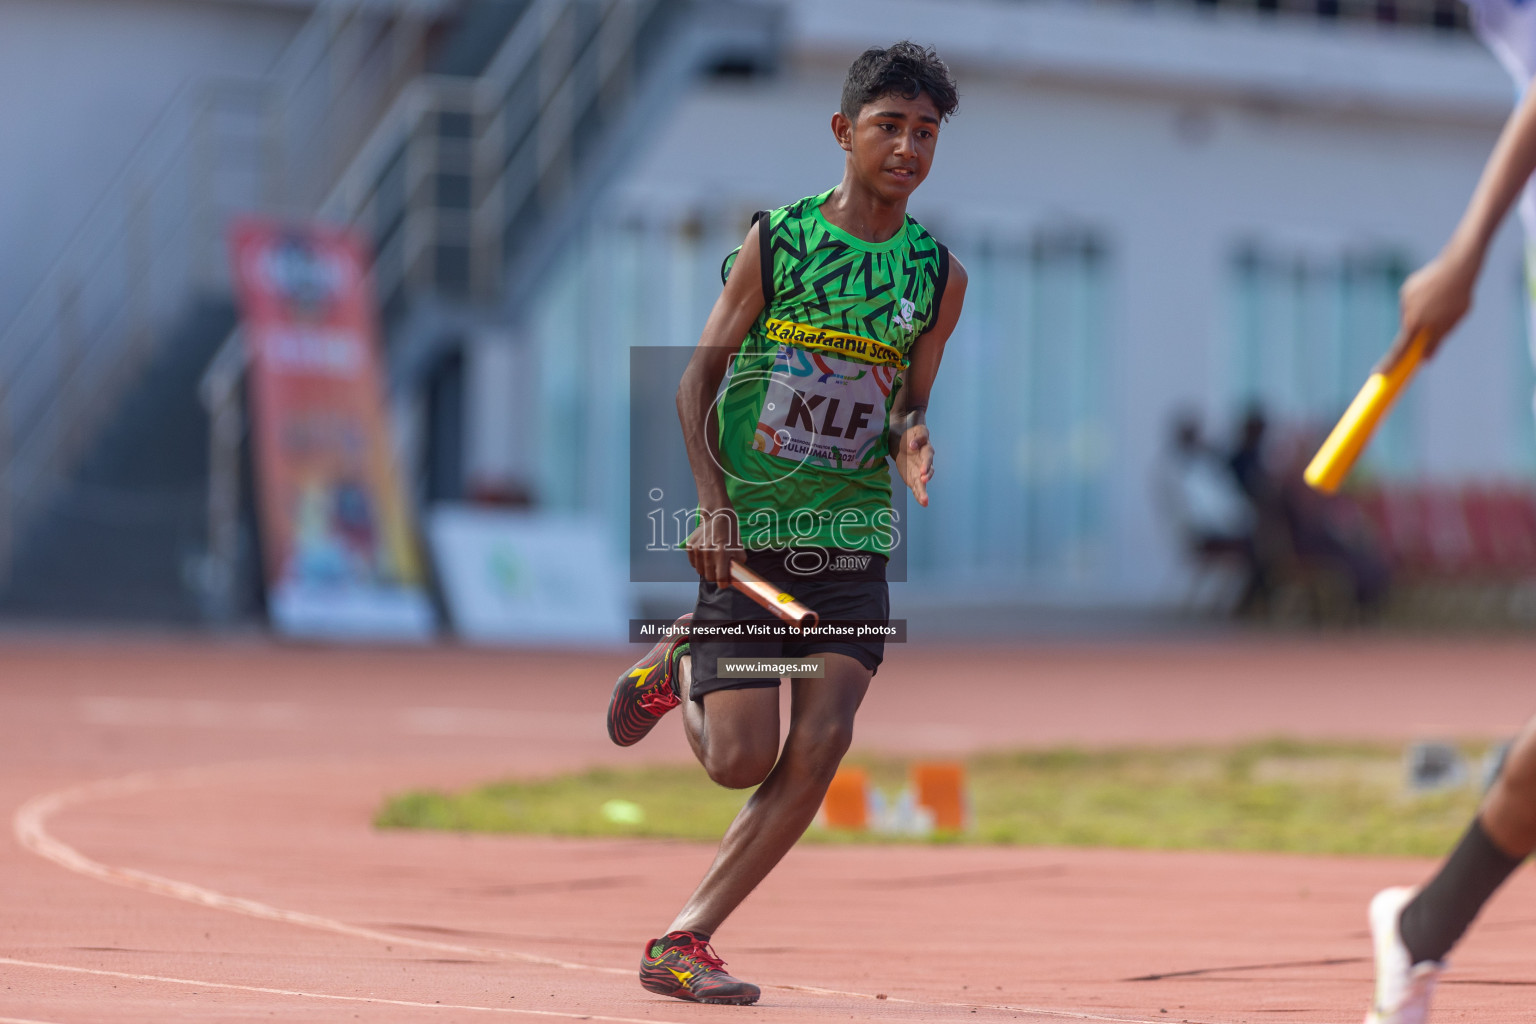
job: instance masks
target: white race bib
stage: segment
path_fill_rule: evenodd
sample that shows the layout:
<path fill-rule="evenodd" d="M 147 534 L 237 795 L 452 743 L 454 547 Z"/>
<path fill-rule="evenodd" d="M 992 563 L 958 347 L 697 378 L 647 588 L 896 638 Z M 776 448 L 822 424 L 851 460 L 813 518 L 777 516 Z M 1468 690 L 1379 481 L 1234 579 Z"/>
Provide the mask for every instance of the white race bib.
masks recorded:
<path fill-rule="evenodd" d="M 895 365 L 858 362 L 823 351 L 814 351 L 787 344 L 780 344 L 758 419 L 753 448 L 786 460 L 853 469 L 884 455 L 887 403 L 898 369 Z"/>

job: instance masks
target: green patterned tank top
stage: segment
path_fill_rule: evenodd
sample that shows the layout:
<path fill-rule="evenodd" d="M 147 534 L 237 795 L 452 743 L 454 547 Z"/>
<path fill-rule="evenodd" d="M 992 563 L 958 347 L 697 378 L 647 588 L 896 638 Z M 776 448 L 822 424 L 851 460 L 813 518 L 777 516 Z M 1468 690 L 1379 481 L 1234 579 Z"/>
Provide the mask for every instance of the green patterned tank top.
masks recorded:
<path fill-rule="evenodd" d="M 847 548 L 888 554 L 897 530 L 891 508 L 891 481 L 886 459 L 889 410 L 902 381 L 911 345 L 934 323 L 948 268 L 948 253 L 911 217 L 892 238 L 878 243 L 861 240 L 826 221 L 820 209 L 832 190 L 758 216 L 766 305 L 731 364 L 717 400 L 720 453 L 729 496 L 740 520 L 743 542 L 748 549 L 806 546 Z M 732 252 L 721 272 L 727 278 L 737 254 Z"/>

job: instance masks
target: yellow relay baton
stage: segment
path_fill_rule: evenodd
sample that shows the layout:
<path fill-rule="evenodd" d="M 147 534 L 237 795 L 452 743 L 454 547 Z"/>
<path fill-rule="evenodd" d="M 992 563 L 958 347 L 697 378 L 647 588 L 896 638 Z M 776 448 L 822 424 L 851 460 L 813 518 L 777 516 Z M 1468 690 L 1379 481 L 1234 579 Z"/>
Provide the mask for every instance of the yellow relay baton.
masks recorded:
<path fill-rule="evenodd" d="M 1304 478 L 1311 487 L 1326 494 L 1335 493 L 1354 465 L 1378 425 L 1422 361 L 1428 337 L 1422 333 L 1414 337 L 1404 355 L 1393 368 L 1385 373 L 1373 372 L 1331 432 L 1305 471 Z"/>

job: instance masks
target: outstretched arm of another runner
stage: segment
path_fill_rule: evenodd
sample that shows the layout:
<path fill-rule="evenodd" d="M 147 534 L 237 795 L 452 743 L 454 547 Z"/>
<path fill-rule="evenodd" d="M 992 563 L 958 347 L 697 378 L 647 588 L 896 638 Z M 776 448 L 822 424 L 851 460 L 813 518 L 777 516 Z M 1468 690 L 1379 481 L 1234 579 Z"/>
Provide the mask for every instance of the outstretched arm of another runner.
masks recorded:
<path fill-rule="evenodd" d="M 1471 307 L 1475 285 L 1492 238 L 1536 167 L 1536 88 L 1529 88 L 1503 128 L 1459 224 L 1440 253 L 1406 280 L 1400 294 L 1401 320 L 1397 338 L 1380 368 L 1385 371 L 1395 365 L 1418 334 L 1426 335 L 1425 357 L 1432 355 Z"/>
<path fill-rule="evenodd" d="M 735 513 L 728 495 L 719 456 L 715 398 L 726 369 L 764 307 L 758 236 L 759 226 L 755 223 L 748 233 L 728 279 L 707 320 L 699 342 L 684 373 L 677 394 L 677 407 L 689 462 L 696 484 L 702 520 L 687 542 L 689 562 L 702 578 L 728 588 L 732 548 L 740 550 Z"/>
<path fill-rule="evenodd" d="M 933 326 L 922 334 L 912 346 L 904 382 L 892 404 L 890 449 L 900 476 L 922 507 L 928 506 L 927 486 L 934 474 L 934 453 L 926 420 L 930 391 L 941 361 L 944 348 L 961 314 L 968 280 L 964 267 L 952 257 L 945 291 L 940 300 L 939 316 Z"/>

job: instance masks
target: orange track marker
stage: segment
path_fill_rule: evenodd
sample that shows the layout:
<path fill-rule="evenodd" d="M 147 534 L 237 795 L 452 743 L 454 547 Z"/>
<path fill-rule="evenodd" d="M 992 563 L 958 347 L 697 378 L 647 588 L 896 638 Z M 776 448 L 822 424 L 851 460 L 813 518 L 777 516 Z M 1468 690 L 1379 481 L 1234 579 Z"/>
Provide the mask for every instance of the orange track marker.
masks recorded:
<path fill-rule="evenodd" d="M 865 831 L 869 826 L 868 814 L 869 784 L 867 773 L 859 768 L 841 767 L 837 772 L 825 796 L 822 809 L 824 822 L 827 828 Z"/>
<path fill-rule="evenodd" d="M 942 831 L 962 831 L 966 826 L 965 774 L 963 765 L 955 762 L 922 762 L 912 765 L 911 780 L 918 806 L 926 808 L 932 813 L 935 828 Z"/>

